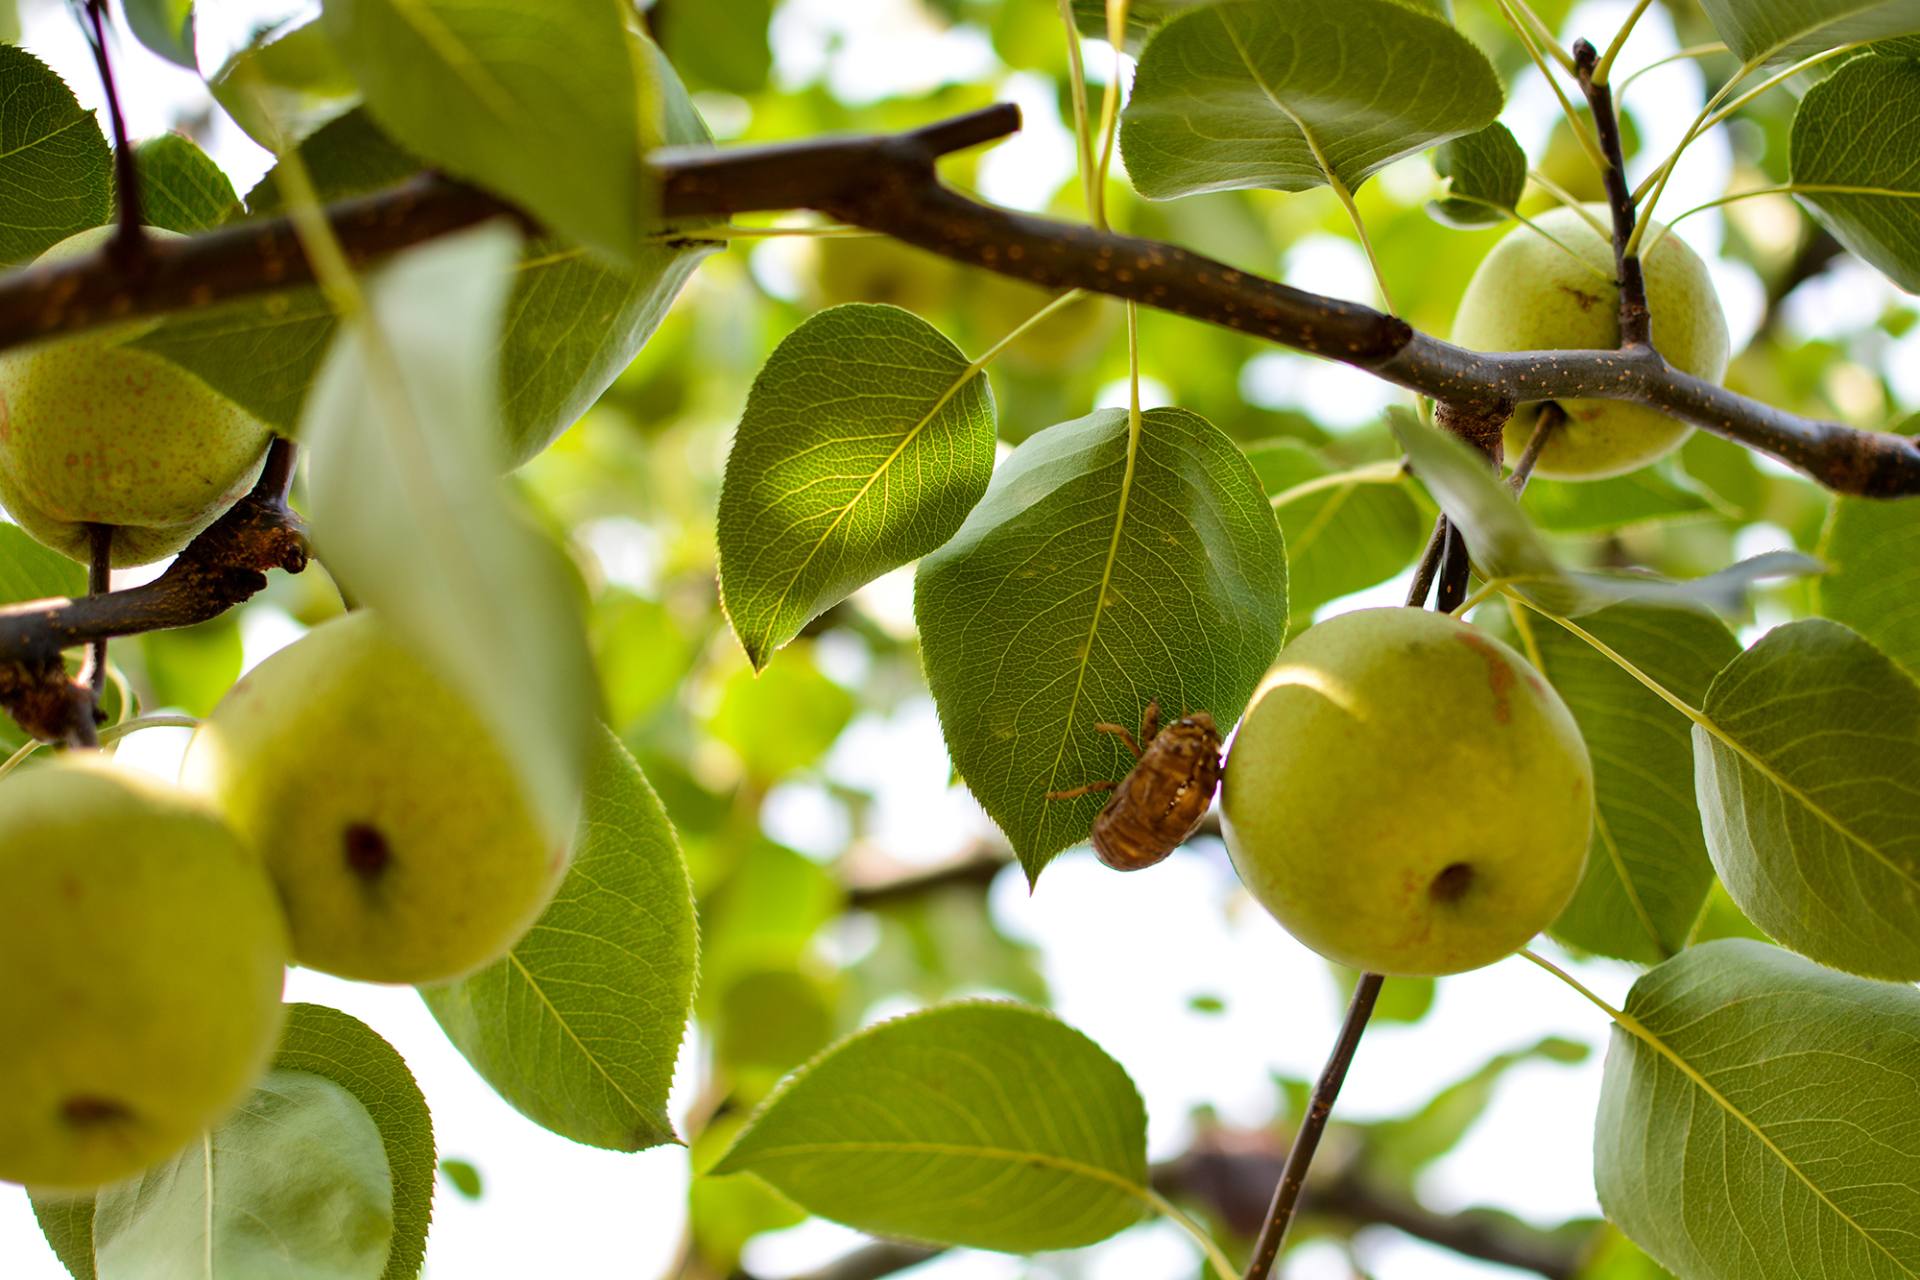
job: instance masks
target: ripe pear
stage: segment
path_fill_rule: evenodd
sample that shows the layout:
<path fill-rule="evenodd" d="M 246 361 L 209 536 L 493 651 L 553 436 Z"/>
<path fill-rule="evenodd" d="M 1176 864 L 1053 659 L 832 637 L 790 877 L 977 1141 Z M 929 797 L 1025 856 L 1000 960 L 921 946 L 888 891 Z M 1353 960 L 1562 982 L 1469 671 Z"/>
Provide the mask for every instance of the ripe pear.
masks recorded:
<path fill-rule="evenodd" d="M 1479 967 L 1513 952 L 1560 915 L 1582 876 L 1590 835 L 1594 793 L 1589 755 L 1572 717 L 1555 691 L 1509 648 L 1476 628 L 1442 614 L 1389 607 L 1344 614 L 1314 626 L 1287 648 L 1264 679 L 1230 749 L 1224 776 L 1223 829 L 1234 864 L 1246 887 L 1296 938 L 1328 958 L 1366 971 L 1434 976 Z"/>
<path fill-rule="evenodd" d="M 1563 206 L 1539 215 L 1534 227 L 1518 227 L 1499 242 L 1478 267 L 1461 299 L 1452 334 L 1454 343 L 1480 351 L 1612 349 L 1620 342 L 1612 244 L 1573 210 Z M 1650 225 L 1645 242 L 1654 248 L 1642 256 L 1655 348 L 1678 369 L 1717 382 L 1724 376 L 1729 358 L 1729 337 L 1723 312 L 1705 263 L 1686 245 L 1657 222 Z M 1675 449 L 1693 428 L 1655 409 L 1622 401 L 1571 399 L 1559 402 L 1569 417 L 1550 437 L 1536 467 L 1536 475 L 1573 480 L 1605 478 L 1637 469 Z M 1519 458 L 1532 434 L 1538 406 L 1524 406 L 1510 419 L 1504 439 L 1508 459 Z M 1605 205 L 1584 206 L 1603 227 L 1611 224 Z"/>
<path fill-rule="evenodd" d="M 428 983 L 458 978 L 505 955 L 546 906 L 567 866 L 568 846 L 549 839 L 514 768 L 476 707 L 374 614 L 363 610 L 324 623 L 241 678 L 198 730 L 183 765 L 184 784 L 209 796 L 264 862 L 279 890 L 291 925 L 294 956 L 300 964 L 344 977 L 387 983 Z"/>
<path fill-rule="evenodd" d="M 244 1099 L 268 1064 L 279 1037 L 288 938 L 279 903 L 256 858 L 210 810 L 183 792 L 90 755 L 73 755 L 0 781 L 0 1115 L 0 1178 L 58 1190 L 86 1190 L 124 1178 L 174 1154 Z"/>
<path fill-rule="evenodd" d="M 0 353 L 0 501 L 14 520 L 45 545 L 82 561 L 89 559 L 89 524 L 113 526 L 113 563 L 119 567 L 148 563 L 176 552 L 247 492 L 259 474 L 270 432 L 264 424 L 186 369 L 131 344 L 152 326 L 133 324 L 86 332 Z M 110 226 L 82 232 L 48 249 L 40 262 L 74 258 L 93 251 L 114 233 Z M 178 238 L 171 233 L 149 228 L 149 237 Z"/>

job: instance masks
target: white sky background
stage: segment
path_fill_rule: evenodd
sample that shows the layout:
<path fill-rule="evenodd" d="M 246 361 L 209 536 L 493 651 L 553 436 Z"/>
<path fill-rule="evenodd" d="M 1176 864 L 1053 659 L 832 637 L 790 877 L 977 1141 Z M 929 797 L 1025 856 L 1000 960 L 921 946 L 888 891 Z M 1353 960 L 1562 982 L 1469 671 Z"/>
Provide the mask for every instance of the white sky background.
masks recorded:
<path fill-rule="evenodd" d="M 1112 1052 L 1132 1073 L 1148 1102 L 1152 1156 L 1172 1156 L 1187 1142 L 1190 1111 L 1210 1106 L 1229 1122 L 1257 1126 L 1272 1114 L 1274 1073 L 1311 1079 L 1331 1042 L 1341 1010 L 1324 966 L 1242 896 L 1221 847 L 1205 841 L 1152 872 L 1152 884 L 1108 873 L 1083 852 L 1061 857 L 1032 897 L 1014 872 L 995 885 L 991 904 L 1005 929 L 1040 946 L 1060 1014 Z M 628 1156 L 589 1150 L 548 1134 L 507 1107 L 465 1066 L 411 990 L 365 986 L 294 970 L 286 996 L 331 1004 L 364 1019 L 402 1051 L 429 1097 L 441 1154 L 473 1161 L 486 1183 L 478 1205 L 440 1186 L 426 1272 L 435 1280 L 546 1276 L 660 1276 L 678 1244 L 688 1173 L 679 1148 Z M 1437 1209 L 1492 1205 L 1544 1224 L 1597 1211 L 1590 1174 L 1590 1134 L 1606 1026 L 1575 994 L 1520 960 L 1443 981 L 1435 1010 L 1417 1026 L 1378 1025 L 1368 1033 L 1337 1114 L 1376 1118 L 1407 1110 L 1493 1055 L 1556 1033 L 1596 1047 L 1582 1067 L 1530 1066 L 1514 1070 L 1467 1141 L 1432 1170 L 1422 1190 Z M 786 0 L 773 28 L 781 83 L 826 79 L 842 98 L 861 102 L 995 73 L 992 49 L 978 32 L 943 33 L 908 0 Z M 948 765 L 930 702 L 920 701 L 887 718 L 867 714 L 848 729 L 826 767 L 833 780 L 875 792 L 871 838 L 900 856 L 935 863 L 989 828 L 975 805 L 946 786 Z M 1032 1263 L 983 1254 L 953 1254 L 910 1273 L 918 1280 L 1007 1280 L 1020 1275 L 1102 1280 L 1183 1280 L 1196 1270 L 1193 1250 L 1170 1226 L 1149 1224 L 1095 1250 Z M 1012 74 L 1001 90 L 1025 109 L 1026 129 L 986 157 L 980 183 L 989 198 L 1032 209 L 1067 178 L 1074 152 L 1045 81 Z M 1371 420 L 1395 392 L 1353 370 L 1276 351 L 1248 363 L 1242 385 L 1254 404 L 1298 407 L 1334 428 Z M 209 108 L 198 80 L 121 40 L 124 96 L 136 137 L 164 131 L 181 112 Z M 1642 166 L 1665 154 L 1701 102 L 1701 73 L 1686 61 L 1637 81 L 1629 98 L 1643 133 Z M 806 852 L 828 856 L 843 846 L 847 815 L 825 788 L 803 778 L 776 790 L 765 814 L 770 831 Z M 1360 1260 L 1377 1280 L 1471 1280 L 1514 1275 L 1378 1230 L 1361 1237 Z M 1370 301 L 1373 287 L 1363 258 L 1350 242 L 1320 237 L 1292 246 L 1273 269 L 1298 285 Z M 25 43 L 64 74 L 83 102 L 97 107 L 100 96 L 85 45 L 62 2 L 43 0 L 27 13 Z M 65 1275 L 43 1243 L 22 1192 L 0 1186 L 0 1275 L 12 1280 L 61 1280 Z M 813 1267 L 861 1241 L 855 1233 L 816 1222 L 755 1244 L 748 1262 L 769 1277 Z M 1877 314 L 1891 288 L 1864 267 L 1788 309 L 1789 327 L 1805 335 L 1828 331 L 1838 312 Z M 1697 142 L 1662 206 L 1671 214 L 1724 191 L 1730 161 L 1723 138 Z M 1529 150 L 1542 140 L 1558 108 L 1535 72 L 1519 82 L 1503 118 Z M 209 149 L 244 194 L 270 160 L 216 111 Z M 1737 350 L 1757 321 L 1760 285 L 1743 265 L 1714 260 Z M 910 629 L 910 582 L 904 570 L 866 588 L 862 600 L 885 624 Z M 1658 6 L 1644 16 L 1619 68 L 1621 76 L 1677 47 Z M 175 767 L 185 734 L 158 730 L 131 739 L 122 754 L 164 774 Z M 250 665 L 299 633 L 291 621 L 255 610 L 245 636 Z M 1318 1247 L 1294 1254 L 1287 1280 L 1350 1280 L 1340 1251 Z M 304 0 L 202 0 L 209 22 L 300 9 Z M 1583 4 L 1568 29 L 1603 37 L 1615 30 L 1627 4 Z M 1623 965 L 1582 965 L 1578 971 L 1605 999 L 1621 1002 L 1633 974 Z M 1723 227 L 1718 211 L 1688 220 L 1685 237 L 1711 261 Z M 857 684 L 863 654 L 823 646 L 823 666 Z M 1401 601 L 1404 579 L 1330 606 L 1331 611 Z M 1411 159 L 1379 180 L 1413 185 L 1432 181 L 1424 158 Z M 704 102 L 723 134 L 737 130 L 744 103 Z M 619 554 L 618 529 L 590 541 L 604 559 Z M 1088 53 L 1089 71 L 1104 76 L 1112 54 L 1097 43 Z M 780 245 L 771 245 L 755 274 L 778 277 Z M 1193 1013 L 1191 998 L 1219 996 L 1224 1014 Z M 1896 390 L 1920 399 L 1920 373 Z M 857 953 L 857 929 L 836 943 Z"/>

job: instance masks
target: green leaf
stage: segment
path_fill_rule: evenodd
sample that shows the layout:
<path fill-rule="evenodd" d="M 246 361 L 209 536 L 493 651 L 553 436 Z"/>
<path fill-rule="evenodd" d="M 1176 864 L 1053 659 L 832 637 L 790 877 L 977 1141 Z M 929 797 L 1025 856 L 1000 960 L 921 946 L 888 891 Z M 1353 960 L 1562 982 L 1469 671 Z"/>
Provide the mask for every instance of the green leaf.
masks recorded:
<path fill-rule="evenodd" d="M 440 168 L 494 190 L 525 208 L 557 234 L 631 262 L 655 197 L 641 158 L 640 105 L 642 86 L 619 5 L 601 0 L 548 0 L 537 6 L 494 0 L 325 0 L 322 21 L 340 56 L 359 81 L 371 114 L 403 145 Z"/>
<path fill-rule="evenodd" d="M 1447 196 L 1428 202 L 1427 210 L 1436 220 L 1451 226 L 1470 228 L 1498 225 L 1512 217 L 1527 183 L 1527 158 L 1507 127 L 1497 122 L 1476 131 L 1457 137 L 1436 147 L 1431 158 L 1435 172 L 1449 183 Z"/>
<path fill-rule="evenodd" d="M 169 134 L 137 144 L 135 155 L 140 181 L 142 215 L 145 223 L 184 234 L 208 230 L 239 214 L 240 202 L 224 172 L 191 140 L 179 134 Z"/>
<path fill-rule="evenodd" d="M 1147 1191 L 1144 1106 L 1126 1072 L 1089 1039 L 1038 1009 L 1008 1003 L 972 1002 L 947 1005 L 877 1025 L 843 1041 L 795 1075 L 769 1100 L 713 1172 L 755 1172 L 812 1213 L 879 1235 L 1022 1253 L 1093 1245 L 1138 1221 Z"/>
<path fill-rule="evenodd" d="M 1791 178 L 1797 197 L 1844 246 L 1909 292 L 1920 291 L 1920 65 L 1905 59 L 1858 56 L 1806 91 L 1795 113 L 1791 135 Z M 1915 24 L 1920 27 L 1920 4 L 1914 4 Z M 1845 187 L 1847 191 L 1822 191 L 1818 187 Z"/>
<path fill-rule="evenodd" d="M 1159 26 L 1189 10 L 1214 2 L 1214 0 L 1133 0 L 1126 9 L 1126 51 L 1137 56 L 1142 44 Z M 1070 0 L 1076 27 L 1082 36 L 1105 40 L 1109 33 L 1107 0 Z"/>
<path fill-rule="evenodd" d="M 632 267 L 614 267 L 574 245 L 550 238 L 528 242 L 521 251 L 499 338 L 499 375 L 507 464 L 517 467 L 543 449 L 592 405 L 653 333 L 697 264 L 718 245 L 668 228 L 637 249 Z M 170 317 L 139 344 L 184 365 L 262 419 L 286 431 L 297 422 L 334 328 L 332 313 L 318 290 L 308 289 Z M 320 129 L 300 149 L 321 200 L 336 200 L 394 185 L 423 170 L 423 163 L 382 134 L 364 112 L 354 111 Z M 663 98 L 646 136 L 676 145 L 701 145 L 711 140 L 680 84 L 652 44 L 636 34 L 630 40 L 636 58 L 652 68 Z M 284 197 L 270 173 L 249 200 L 254 217 L 281 211 Z"/>
<path fill-rule="evenodd" d="M 1714 864 L 1734 901 L 1769 935 L 1824 964 L 1866 976 L 1920 980 L 1920 685 L 1870 643 L 1836 622 L 1808 619 L 1775 628 L 1716 676 L 1702 708 L 1706 722 L 1693 729 L 1699 800 Z"/>
<path fill-rule="evenodd" d="M 1289 609 L 1296 618 L 1307 619 L 1321 604 L 1386 580 L 1407 567 L 1425 543 L 1432 521 L 1422 514 L 1409 491 L 1397 462 L 1375 463 L 1341 472 L 1303 442 L 1281 439 L 1249 449 L 1249 457 L 1266 488 L 1284 534 L 1288 557 Z"/>
<path fill-rule="evenodd" d="M 453 1158 L 443 1158 L 439 1164 L 439 1171 L 461 1196 L 470 1201 L 476 1201 L 482 1198 L 484 1191 L 483 1179 L 478 1168 L 469 1161 Z"/>
<path fill-rule="evenodd" d="M 814 617 L 879 575 L 932 551 L 952 537 L 985 491 L 993 470 L 996 430 L 992 396 L 984 372 L 928 323 L 897 307 L 852 303 L 815 314 L 780 342 L 754 382 L 729 456 L 717 514 L 722 600 L 734 630 L 754 667 L 760 669 Z"/>
<path fill-rule="evenodd" d="M 1828 617 L 1853 627 L 1920 679 L 1920 498 L 1889 501 L 1836 497 L 1820 552 L 1834 569 L 1818 583 L 1820 611 Z"/>
<path fill-rule="evenodd" d="M 1702 605 L 1728 611 L 1741 607 L 1755 580 L 1817 573 L 1825 567 L 1812 558 L 1789 552 L 1766 552 L 1708 576 L 1679 583 L 1650 574 L 1602 574 L 1563 569 L 1524 514 L 1510 487 L 1495 478 L 1484 456 L 1450 434 L 1428 427 L 1407 409 L 1389 409 L 1389 423 L 1429 492 L 1463 533 L 1474 561 L 1486 578 L 1500 580 L 1531 605 L 1549 614 L 1572 618 L 1616 603 Z"/>
<path fill-rule="evenodd" d="M 194 0 L 124 0 L 123 6 L 128 25 L 138 40 L 148 49 L 174 64 L 197 73 L 195 49 Z"/>
<path fill-rule="evenodd" d="M 559 837 L 573 833 L 586 755 L 599 717 L 582 612 L 563 553 L 525 519 L 496 479 L 501 465 L 493 353 L 518 237 L 497 225 L 450 236 L 402 256 L 367 282 L 368 313 L 342 328 L 305 410 L 300 435 L 311 452 L 309 490 L 314 541 L 323 562 L 357 602 L 375 608 L 472 699 L 518 767 L 547 829 Z"/>
<path fill-rule="evenodd" d="M 630 1152 L 677 1140 L 665 1110 L 677 1052 L 690 1012 L 697 955 L 692 892 L 675 834 L 658 799 L 630 755 L 612 734 L 603 732 L 589 765 L 572 866 L 550 906 L 502 960 L 458 982 L 420 989 L 428 1007 L 477 1072 L 519 1111 L 551 1131 L 589 1145 Z"/>
<path fill-rule="evenodd" d="M 318 20 L 266 31 L 252 43 L 235 53 L 207 82 L 213 96 L 243 130 L 270 150 L 282 150 L 303 140 L 359 104 L 361 91 Z"/>
<path fill-rule="evenodd" d="M 1547 1036 L 1528 1047 L 1496 1054 L 1469 1075 L 1444 1087 L 1416 1111 L 1408 1115 L 1366 1125 L 1369 1170 L 1410 1185 L 1422 1169 L 1454 1149 L 1488 1109 L 1502 1080 L 1517 1066 L 1544 1062 L 1575 1066 L 1588 1058 L 1588 1046 L 1556 1036 Z"/>
<path fill-rule="evenodd" d="M 1920 4 L 1912 0 L 1702 0 L 1702 6 L 1716 31 L 1734 54 L 1749 64 L 1783 63 L 1851 43 L 1920 32 Z"/>
<path fill-rule="evenodd" d="M 88 587 L 86 569 L 67 557 L 44 546 L 17 525 L 0 522 L 0 604 L 83 595 Z"/>
<path fill-rule="evenodd" d="M 31 54 L 12 45 L 0 45 L 0 97 L 7 105 L 0 117 L 0 267 L 32 259 L 71 234 L 105 224 L 111 216 L 112 156 L 93 113 L 82 108 L 61 78 Z"/>
<path fill-rule="evenodd" d="M 74 1280 L 97 1280 L 94 1258 L 93 1239 L 94 1197 L 89 1195 L 73 1197 L 49 1194 L 29 1189 L 30 1202 L 38 1224 L 50 1248 Z"/>
<path fill-rule="evenodd" d="M 1657 963 L 1684 948 L 1714 880 L 1693 788 L 1691 722 L 1593 647 L 1556 625 L 1528 627 L 1529 651 L 1572 712 L 1593 759 L 1597 820 L 1585 873 L 1572 901 L 1551 929 L 1557 939 L 1583 950 L 1642 963 Z M 1723 623 L 1707 613 L 1678 608 L 1616 605 L 1582 620 L 1582 627 L 1690 705 L 1699 706 L 1717 672 L 1740 653 L 1739 644 Z"/>
<path fill-rule="evenodd" d="M 1761 1276 L 1827 1276 L 1852 1280 L 1905 1280 L 1920 1273 L 1920 1079 L 1920 991 L 1836 974 L 1762 942 L 1727 940 L 1695 946 L 1638 979 L 1627 1000 L 1628 1026 L 1614 1030 L 1596 1124 L 1595 1180 L 1606 1215 L 1681 1280 L 1748 1280 Z"/>
<path fill-rule="evenodd" d="M 152 705 L 178 707 L 191 715 L 205 717 L 241 676 L 245 652 L 237 619 L 232 612 L 196 626 L 145 633 L 138 638 L 140 658 Z"/>
<path fill-rule="evenodd" d="M 736 94 L 751 95 L 765 89 L 773 58 L 768 36 L 773 0 L 699 0 L 698 3 L 664 4 L 654 20 L 654 32 L 664 52 L 679 71 L 697 82 Z"/>
<path fill-rule="evenodd" d="M 1716 514 L 1722 508 L 1698 489 L 1666 475 L 1655 465 L 1615 477 L 1590 481 L 1558 481 L 1535 476 L 1528 485 L 1521 505 L 1541 528 L 1556 533 L 1606 533 L 1634 524 Z"/>
<path fill-rule="evenodd" d="M 767 786 L 818 763 L 859 708 L 854 694 L 821 673 L 808 656 L 796 651 L 779 665 L 757 675 L 746 666 L 737 667 L 721 684 L 718 700 L 707 722 L 708 731 L 738 755 L 749 775 Z M 770 725 L 781 725 L 780 732 L 767 732 Z"/>
<path fill-rule="evenodd" d="M 1125 775 L 1133 759 L 1098 723 L 1136 724 L 1150 699 L 1169 715 L 1208 710 L 1224 730 L 1237 719 L 1282 643 L 1288 618 L 1284 539 L 1254 470 L 1232 441 L 1206 420 L 1188 411 L 1167 407 L 1142 414 L 1135 444 L 1125 410 L 1105 410 L 1035 433 L 999 467 L 986 494 L 952 541 L 920 562 L 914 603 L 927 674 L 953 764 L 1016 850 L 1031 881 L 1057 852 L 1085 838 L 1103 796 L 1051 802 L 1046 793 Z"/>
<path fill-rule="evenodd" d="M 1482 52 L 1441 17 L 1392 0 L 1238 0 L 1208 7 L 1170 21 L 1145 47 L 1123 122 L 1121 144 L 1129 174 L 1141 194 L 1156 199 L 1250 186 L 1297 192 L 1327 183 L 1349 191 L 1395 160 L 1491 124 L 1503 105 L 1500 83 Z"/>
<path fill-rule="evenodd" d="M 436 1160 L 430 1112 L 404 1060 L 384 1039 L 358 1020 L 324 1005 L 290 1004 L 275 1069 L 317 1075 L 345 1089 L 366 1109 L 380 1132 L 392 1185 L 393 1236 L 382 1280 L 412 1280 L 420 1273 L 431 1212 Z"/>
<path fill-rule="evenodd" d="M 230 1275 L 269 1280 L 380 1280 L 394 1233 L 393 1187 L 379 1129 L 365 1107 L 347 1090 L 317 1074 L 273 1069 L 229 1119 L 177 1157 L 98 1194 L 92 1229 L 99 1280 L 185 1280 Z"/>

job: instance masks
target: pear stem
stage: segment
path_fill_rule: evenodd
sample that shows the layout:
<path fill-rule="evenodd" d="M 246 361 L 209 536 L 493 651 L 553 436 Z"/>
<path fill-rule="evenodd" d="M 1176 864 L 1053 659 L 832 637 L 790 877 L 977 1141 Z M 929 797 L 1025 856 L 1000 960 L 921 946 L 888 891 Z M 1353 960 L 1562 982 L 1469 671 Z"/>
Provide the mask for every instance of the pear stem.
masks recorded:
<path fill-rule="evenodd" d="M 113 525 L 94 523 L 87 525 L 90 551 L 88 593 L 95 596 L 106 594 L 111 588 Z M 90 650 L 88 683 L 96 706 L 106 686 L 109 637 L 103 636 L 93 641 Z"/>

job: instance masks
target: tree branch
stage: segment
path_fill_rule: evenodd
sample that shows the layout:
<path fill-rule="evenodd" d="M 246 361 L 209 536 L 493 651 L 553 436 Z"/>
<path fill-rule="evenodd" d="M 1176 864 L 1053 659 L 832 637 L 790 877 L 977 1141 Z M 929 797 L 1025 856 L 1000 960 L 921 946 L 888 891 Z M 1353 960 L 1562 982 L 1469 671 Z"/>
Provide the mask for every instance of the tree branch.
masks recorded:
<path fill-rule="evenodd" d="M 1618 303 L 1621 348 L 1651 348 L 1651 319 L 1642 265 L 1636 253 L 1628 252 L 1638 214 L 1626 175 L 1621 131 L 1609 83 L 1594 80 L 1598 54 L 1591 42 L 1581 38 L 1573 44 L 1572 53 L 1579 82 L 1588 101 L 1597 137 L 1608 166 L 1602 176 L 1612 220 Z"/>
<path fill-rule="evenodd" d="M 1920 494 L 1920 441 L 1790 414 L 1676 370 L 1648 346 L 1614 351 L 1475 353 L 1439 340 L 1362 304 L 1306 293 L 1172 245 L 1013 212 L 979 203 L 940 184 L 934 166 L 940 155 L 1005 136 L 1019 127 L 1018 109 L 1004 104 L 900 135 L 822 139 L 772 147 L 660 152 L 653 159 L 667 219 L 693 219 L 754 211 L 812 209 L 953 259 L 1048 288 L 1079 287 L 1214 324 L 1357 367 L 1438 401 L 1473 406 L 1581 397 L 1637 401 L 1782 459 L 1836 492 L 1879 497 Z M 262 219 L 148 247 L 148 267 L 135 279 L 116 271 L 106 255 L 29 268 L 0 278 L 0 347 L 136 316 L 148 316 L 309 284 L 312 272 L 286 219 Z M 497 216 L 526 219 L 494 196 L 429 174 L 380 193 L 329 206 L 328 218 L 354 266 Z"/>

